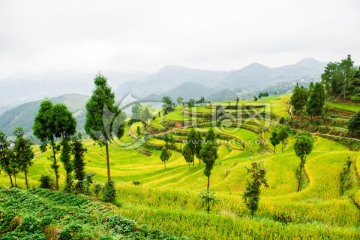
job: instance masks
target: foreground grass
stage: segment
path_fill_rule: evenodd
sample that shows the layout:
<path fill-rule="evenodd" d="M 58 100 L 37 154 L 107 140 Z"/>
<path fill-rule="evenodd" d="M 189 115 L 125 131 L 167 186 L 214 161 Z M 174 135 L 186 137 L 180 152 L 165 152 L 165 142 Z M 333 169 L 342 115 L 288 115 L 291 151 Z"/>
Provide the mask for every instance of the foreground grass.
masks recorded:
<path fill-rule="evenodd" d="M 0 239 L 105 239 L 109 240 L 114 239 L 183 239 L 162 232 L 157 230 L 153 230 L 137 224 L 132 220 L 125 218 L 118 214 L 117 207 L 92 200 L 82 196 L 78 196 L 61 192 L 55 192 L 43 189 L 38 189 L 23 191 L 16 189 L 0 189 Z"/>

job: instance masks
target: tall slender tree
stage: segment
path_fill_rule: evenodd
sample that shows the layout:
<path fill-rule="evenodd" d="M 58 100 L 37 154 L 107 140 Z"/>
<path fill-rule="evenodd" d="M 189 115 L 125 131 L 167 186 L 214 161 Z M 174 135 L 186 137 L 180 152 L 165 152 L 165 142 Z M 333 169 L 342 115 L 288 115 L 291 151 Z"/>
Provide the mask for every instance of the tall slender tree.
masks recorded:
<path fill-rule="evenodd" d="M 218 157 L 216 144 L 215 140 L 215 136 L 214 132 L 212 128 L 210 128 L 206 135 L 205 140 L 206 140 L 204 144 L 203 143 L 202 148 L 200 152 L 200 157 L 205 164 L 204 174 L 207 178 L 207 189 L 204 196 L 202 197 L 205 201 L 207 204 L 207 211 L 209 214 L 210 210 L 210 204 L 214 199 L 211 193 L 210 188 L 210 180 L 211 172 L 215 163 L 215 161 Z"/>
<path fill-rule="evenodd" d="M 340 64 L 340 66 L 341 72 L 344 78 L 343 91 L 342 89 L 343 95 L 343 100 L 346 100 L 346 96 L 348 89 L 348 87 L 354 76 L 355 71 L 354 67 L 354 63 L 352 59 L 351 60 L 351 55 L 348 55 L 347 58 L 342 60 Z"/>
<path fill-rule="evenodd" d="M 74 156 L 73 161 L 73 165 L 74 169 L 75 179 L 77 179 L 77 182 L 75 186 L 75 189 L 80 192 L 84 192 L 83 184 L 85 176 L 85 166 L 84 155 L 87 150 L 84 146 L 82 141 L 81 140 L 81 135 L 79 132 L 78 136 L 75 136 L 72 140 L 72 153 Z"/>
<path fill-rule="evenodd" d="M 14 187 L 14 185 L 12 177 L 13 173 L 13 169 L 11 165 L 13 154 L 12 150 L 10 148 L 10 143 L 7 138 L 7 136 L 4 132 L 0 131 L 0 167 L 9 177 L 11 187 Z"/>
<path fill-rule="evenodd" d="M 194 155 L 192 153 L 191 149 L 189 145 L 185 145 L 184 149 L 183 150 L 183 155 L 186 161 L 189 165 L 189 169 L 190 168 L 190 164 L 194 162 Z"/>
<path fill-rule="evenodd" d="M 24 135 L 25 133 L 23 128 L 21 127 L 17 127 L 13 132 L 13 133 L 16 137 L 16 138 L 13 151 L 14 151 L 14 159 L 16 159 L 17 165 L 19 171 L 24 173 L 25 179 L 25 183 L 27 190 L 29 187 L 28 178 L 28 174 L 29 168 L 33 163 L 34 153 L 32 149 L 32 146 L 33 142 L 31 138 L 25 138 Z"/>
<path fill-rule="evenodd" d="M 273 128 L 272 131 L 270 139 L 270 141 L 274 148 L 274 155 L 276 152 L 276 144 L 277 146 L 280 142 L 278 130 L 277 128 Z"/>
<path fill-rule="evenodd" d="M 114 137 L 121 138 L 124 133 L 124 121 L 126 116 L 119 108 L 115 103 L 115 95 L 111 88 L 107 82 L 107 78 L 100 74 L 98 74 L 94 80 L 95 88 L 93 91 L 92 95 L 86 105 L 87 112 L 86 114 L 85 131 L 94 141 L 98 142 L 101 146 L 105 145 L 106 150 L 106 154 L 107 172 L 108 182 L 112 181 L 111 180 L 110 167 L 109 144 L 114 140 Z"/>
<path fill-rule="evenodd" d="M 201 162 L 200 152 L 202 147 L 202 137 L 200 132 L 198 130 L 197 135 L 197 136 L 195 144 L 195 154 L 199 161 L 199 166 Z"/>
<path fill-rule="evenodd" d="M 282 154 L 284 151 L 284 144 L 286 140 L 289 136 L 289 134 L 288 127 L 286 126 L 280 126 L 278 130 L 278 138 L 279 140 L 282 144 Z M 275 148 L 274 146 L 274 150 L 275 152 Z"/>
<path fill-rule="evenodd" d="M 192 156 L 191 159 L 193 160 L 192 162 L 194 167 L 194 157 L 196 155 L 197 149 L 197 134 L 195 130 L 193 129 L 195 128 L 191 128 L 190 132 L 187 138 L 187 145 L 191 151 Z"/>
<path fill-rule="evenodd" d="M 161 152 L 160 157 L 161 161 L 163 161 L 164 165 L 164 169 L 166 169 L 166 160 L 167 162 L 170 157 L 170 154 L 166 147 L 163 147 Z"/>
<path fill-rule="evenodd" d="M 246 205 L 251 212 L 251 215 L 254 215 L 255 212 L 258 208 L 258 202 L 259 204 L 261 190 L 260 189 L 263 184 L 266 187 L 268 187 L 266 176 L 266 170 L 262 167 L 260 163 L 253 162 L 251 165 L 251 168 L 248 168 L 248 174 L 251 174 L 251 178 L 247 180 L 246 187 L 244 191 L 243 198 L 244 201 Z"/>
<path fill-rule="evenodd" d="M 300 135 L 297 138 L 294 145 L 294 149 L 295 153 L 300 159 L 300 163 L 299 168 L 297 173 L 298 177 L 298 186 L 297 190 L 298 192 L 302 189 L 301 188 L 303 177 L 303 171 L 305 166 L 306 160 L 307 155 L 309 155 L 313 149 L 314 141 L 313 137 L 309 134 L 309 133 L 305 132 Z"/>
<path fill-rule="evenodd" d="M 323 111 L 323 107 L 325 102 L 325 91 L 323 85 L 320 83 L 316 83 L 314 88 L 307 103 L 307 105 L 306 109 L 308 113 L 311 117 L 317 117 L 321 115 Z"/>
<path fill-rule="evenodd" d="M 51 167 L 54 170 L 56 183 L 56 189 L 59 190 L 59 166 L 57 162 L 56 154 L 60 149 L 60 145 L 57 144 L 57 139 L 67 138 L 75 134 L 76 130 L 76 121 L 71 112 L 67 108 L 64 104 L 59 104 L 53 105 L 50 100 L 44 100 L 41 104 L 38 112 L 35 118 L 33 129 L 33 133 L 41 142 L 40 150 L 44 153 L 47 149 L 47 145 L 50 145 L 52 152 L 52 157 L 53 163 Z"/>
<path fill-rule="evenodd" d="M 305 88 L 301 87 L 300 88 L 297 84 L 293 91 L 293 93 L 291 97 L 291 103 L 294 109 L 296 114 L 299 115 L 299 114 L 303 109 L 306 105 L 308 98 L 308 94 Z"/>
<path fill-rule="evenodd" d="M 73 180 L 72 173 L 74 169 L 73 164 L 71 160 L 71 147 L 69 139 L 65 138 L 64 138 L 61 143 L 62 148 L 61 150 L 60 161 L 63 163 L 66 174 L 65 184 L 64 191 L 67 192 L 71 192 L 73 184 Z"/>
<path fill-rule="evenodd" d="M 210 128 L 206 135 L 205 139 L 205 143 L 204 143 L 200 152 L 200 156 L 203 161 L 206 165 L 205 167 L 204 174 L 208 179 L 207 186 L 207 190 L 209 190 L 210 186 L 210 179 L 211 171 L 215 163 L 215 160 L 218 158 L 217 149 L 215 142 L 215 137 L 214 132 L 212 128 Z"/>

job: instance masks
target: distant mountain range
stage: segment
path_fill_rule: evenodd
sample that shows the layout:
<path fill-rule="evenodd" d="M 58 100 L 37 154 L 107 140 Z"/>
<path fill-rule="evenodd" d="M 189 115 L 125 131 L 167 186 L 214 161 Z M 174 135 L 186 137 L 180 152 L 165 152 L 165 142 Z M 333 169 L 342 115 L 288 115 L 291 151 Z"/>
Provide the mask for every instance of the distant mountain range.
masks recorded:
<path fill-rule="evenodd" d="M 14 129 L 18 126 L 24 127 L 26 135 L 32 135 L 32 128 L 34 121 L 34 119 L 38 111 L 41 102 L 40 100 L 22 104 L 6 111 L 0 116 L 0 130 L 5 132 L 7 135 L 11 136 Z M 54 104 L 61 103 L 65 104 L 68 108 L 73 114 L 76 119 L 77 123 L 77 132 L 83 132 L 86 114 L 85 107 L 87 100 L 88 102 L 89 97 L 84 95 L 76 94 L 67 94 L 55 98 L 51 98 L 51 100 Z"/>
<path fill-rule="evenodd" d="M 143 98 L 146 96 L 151 99 L 157 99 L 167 95 L 173 98 L 181 96 L 186 99 L 193 98 L 205 97 L 218 96 L 212 99 L 223 100 L 227 99 L 219 99 L 219 96 L 225 96 L 221 93 L 232 91 L 241 95 L 241 97 L 247 96 L 242 94 L 250 92 L 256 92 L 275 84 L 283 82 L 296 81 L 303 79 L 318 79 L 327 64 L 312 58 L 305 58 L 297 63 L 276 68 L 272 68 L 256 63 L 251 64 L 241 69 L 232 71 L 215 71 L 192 69 L 179 66 L 166 66 L 158 72 L 142 79 L 131 81 L 121 84 L 116 91 L 118 98 L 125 96 L 129 93 L 138 98 Z"/>

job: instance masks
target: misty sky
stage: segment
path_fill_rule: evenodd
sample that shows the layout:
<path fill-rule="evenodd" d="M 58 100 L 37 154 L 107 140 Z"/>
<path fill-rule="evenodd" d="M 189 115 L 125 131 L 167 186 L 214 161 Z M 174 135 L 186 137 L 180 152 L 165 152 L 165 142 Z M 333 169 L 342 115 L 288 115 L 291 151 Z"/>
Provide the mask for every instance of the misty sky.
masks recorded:
<path fill-rule="evenodd" d="M 166 65 L 181 65 L 194 68 L 221 70 L 238 69 L 253 62 L 257 62 L 273 67 L 294 63 L 305 57 L 314 57 L 322 61 L 331 61 L 340 60 L 350 53 L 357 64 L 360 64 L 360 0 L 319 0 L 248 1 L 170 0 L 155 1 L 145 0 L 117 1 L 71 0 L 51 1 L 47 0 L 35 1 L 0 0 L 0 79 L 15 75 L 56 71 L 81 71 L 85 72 L 110 71 L 118 71 L 122 72 L 137 71 L 155 72 Z"/>

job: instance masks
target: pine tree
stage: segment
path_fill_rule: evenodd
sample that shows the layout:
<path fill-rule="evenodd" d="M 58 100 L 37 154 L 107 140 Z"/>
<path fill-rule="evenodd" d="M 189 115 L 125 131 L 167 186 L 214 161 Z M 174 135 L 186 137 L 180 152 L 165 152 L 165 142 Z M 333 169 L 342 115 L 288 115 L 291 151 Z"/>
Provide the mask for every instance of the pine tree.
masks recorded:
<path fill-rule="evenodd" d="M 13 173 L 13 169 L 11 165 L 13 156 L 13 152 L 10 148 L 10 143 L 7 139 L 7 135 L 3 132 L 0 131 L 0 168 L 9 176 L 11 187 L 14 187 L 14 185 L 12 177 Z"/>
<path fill-rule="evenodd" d="M 33 163 L 34 153 L 32 149 L 32 145 L 33 143 L 32 139 L 26 138 L 24 136 L 25 133 L 23 127 L 19 127 L 15 129 L 13 133 L 16 137 L 16 138 L 13 151 L 14 151 L 14 158 L 17 163 L 17 164 L 19 171 L 24 173 L 25 179 L 25 183 L 27 190 L 29 187 L 28 178 L 28 174 L 29 168 Z"/>
<path fill-rule="evenodd" d="M 301 87 L 300 88 L 297 84 L 293 91 L 293 93 L 291 97 L 291 103 L 294 109 L 296 114 L 298 115 L 306 105 L 308 98 L 308 94 L 305 88 Z"/>
<path fill-rule="evenodd" d="M 71 146 L 68 139 L 66 138 L 64 138 L 61 143 L 62 148 L 61 151 L 60 160 L 63 164 L 65 169 L 66 175 L 65 185 L 64 190 L 66 192 L 71 192 L 73 183 L 73 180 L 72 173 L 74 169 L 73 163 L 71 161 Z"/>
<path fill-rule="evenodd" d="M 80 192 L 84 192 L 83 184 L 85 176 L 85 162 L 84 155 L 87 150 L 83 145 L 82 141 L 81 140 L 81 134 L 78 134 L 78 136 L 75 136 L 72 140 L 72 154 L 74 155 L 73 162 L 73 163 L 75 178 L 77 181 L 76 186 L 75 184 L 75 189 Z"/>
<path fill-rule="evenodd" d="M 311 117 L 315 116 L 317 117 L 321 115 L 323 111 L 323 107 L 325 102 L 325 91 L 323 85 L 320 83 L 316 83 L 314 88 L 307 103 L 307 107 L 306 109 L 308 113 Z"/>
<path fill-rule="evenodd" d="M 86 105 L 87 114 L 86 112 L 85 132 L 95 141 L 101 146 L 105 145 L 107 172 L 108 181 L 105 185 L 110 188 L 114 186 L 114 189 L 108 189 L 109 196 L 105 198 L 110 202 L 115 201 L 115 190 L 115 184 L 111 182 L 110 164 L 109 145 L 113 140 L 116 137 L 120 139 L 124 133 L 124 123 L 126 116 L 118 107 L 115 103 L 115 95 L 111 88 L 107 83 L 107 79 L 99 73 L 94 80 L 95 88 L 93 91 L 92 95 Z"/>

